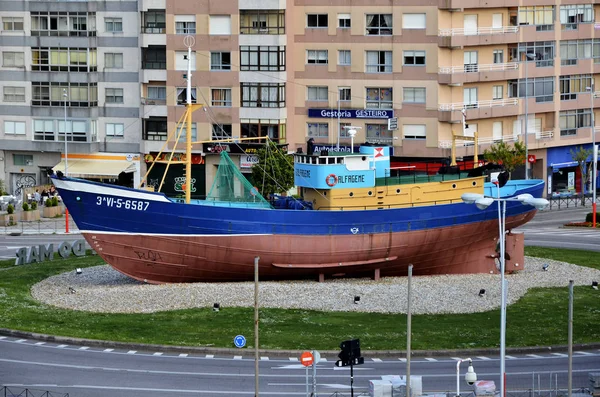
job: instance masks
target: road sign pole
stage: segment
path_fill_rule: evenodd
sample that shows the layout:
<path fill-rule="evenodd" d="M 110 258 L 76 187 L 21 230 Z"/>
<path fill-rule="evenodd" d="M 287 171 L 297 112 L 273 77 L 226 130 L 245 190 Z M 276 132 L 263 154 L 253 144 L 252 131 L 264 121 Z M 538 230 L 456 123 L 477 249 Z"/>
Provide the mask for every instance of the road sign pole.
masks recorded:
<path fill-rule="evenodd" d="M 350 366 L 351 384 L 351 397 L 354 397 L 353 384 L 353 362 L 354 360 L 352 358 Z"/>
<path fill-rule="evenodd" d="M 316 364 L 317 364 L 316 360 L 313 360 L 312 368 L 313 368 L 312 390 L 312 395 L 313 397 L 317 395 L 316 392 Z M 315 356 L 316 358 L 316 352 L 314 351 L 312 353 L 314 358 Z"/>
<path fill-rule="evenodd" d="M 305 366 L 306 371 L 306 397 L 309 397 L 309 379 L 308 370 L 308 366 Z"/>

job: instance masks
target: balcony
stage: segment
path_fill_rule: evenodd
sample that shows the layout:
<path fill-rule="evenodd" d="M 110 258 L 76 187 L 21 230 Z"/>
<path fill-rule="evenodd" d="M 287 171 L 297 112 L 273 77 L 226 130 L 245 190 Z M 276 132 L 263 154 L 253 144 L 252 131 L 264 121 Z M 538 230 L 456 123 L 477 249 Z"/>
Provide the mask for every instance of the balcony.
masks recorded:
<path fill-rule="evenodd" d="M 487 64 L 482 65 L 476 64 L 458 66 L 440 67 L 438 71 L 438 81 L 440 84 L 459 85 L 466 83 L 485 81 L 499 81 L 519 78 L 518 71 L 519 65 L 515 62 L 509 63 Z"/>
<path fill-rule="evenodd" d="M 517 141 L 521 139 L 521 134 L 512 134 L 508 135 L 504 135 L 500 138 L 488 137 L 478 137 L 478 145 L 480 146 L 485 145 L 490 146 L 495 143 L 501 142 L 513 142 Z M 529 132 L 528 133 L 529 136 L 535 135 L 535 140 L 545 140 L 552 139 L 554 135 L 554 130 L 545 130 L 547 131 Z M 452 148 L 452 140 L 440 140 L 438 143 L 438 147 L 443 149 Z M 457 139 L 455 143 L 457 147 L 466 146 L 473 146 L 475 142 L 471 141 L 461 140 Z M 530 143 L 531 139 L 527 142 Z"/>
<path fill-rule="evenodd" d="M 151 23 L 145 25 L 141 27 L 141 47 L 158 46 L 166 46 L 166 25 L 163 23 Z"/>
<path fill-rule="evenodd" d="M 167 117 L 167 111 L 166 100 L 162 99 L 145 98 L 141 98 L 142 111 L 141 111 L 144 117 Z"/>
<path fill-rule="evenodd" d="M 438 9 L 451 10 L 459 10 L 471 8 L 492 8 L 515 7 L 519 7 L 519 1 L 517 0 L 450 0 L 439 0 L 438 5 Z"/>
<path fill-rule="evenodd" d="M 454 28 L 448 29 L 440 29 L 438 33 L 438 45 L 441 47 L 447 47 L 451 48 L 469 46 L 514 43 L 519 42 L 519 26 L 504 26 L 502 27 L 479 27 L 475 29 Z"/>
<path fill-rule="evenodd" d="M 469 103 L 454 103 L 440 104 L 438 110 L 438 120 L 443 122 L 458 123 L 462 122 L 463 117 L 462 114 L 464 108 L 467 120 L 498 117 L 515 116 L 519 114 L 518 98 L 506 98 L 508 99 L 486 100 Z"/>

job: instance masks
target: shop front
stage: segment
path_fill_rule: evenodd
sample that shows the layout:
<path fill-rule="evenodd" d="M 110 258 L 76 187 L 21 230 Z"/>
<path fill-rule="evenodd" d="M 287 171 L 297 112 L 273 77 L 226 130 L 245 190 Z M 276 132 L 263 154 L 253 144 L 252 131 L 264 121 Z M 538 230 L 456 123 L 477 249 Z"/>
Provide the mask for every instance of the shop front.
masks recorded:
<path fill-rule="evenodd" d="M 567 197 L 575 194 L 588 193 L 591 191 L 591 177 L 587 179 L 585 173 L 591 172 L 591 167 L 589 167 L 592 161 L 592 155 L 588 156 L 583 175 L 578 163 L 575 159 L 573 154 L 577 152 L 582 148 L 591 152 L 592 144 L 585 144 L 583 145 L 573 145 L 549 148 L 547 149 L 548 165 L 548 173 L 547 188 L 549 197 Z"/>
<path fill-rule="evenodd" d="M 144 158 L 148 170 L 145 186 L 150 187 L 154 187 L 154 191 L 160 191 L 169 197 L 176 198 L 184 198 L 186 186 L 186 164 L 178 163 L 169 164 L 170 153 L 158 155 L 157 153 L 149 153 Z M 193 154 L 191 168 L 191 181 L 190 190 L 192 199 L 204 199 L 206 195 L 205 180 L 205 164 L 204 157 L 200 154 Z M 175 153 L 171 161 L 182 161 L 186 158 L 184 154 Z M 162 180 L 165 175 L 162 187 L 160 185 Z"/>

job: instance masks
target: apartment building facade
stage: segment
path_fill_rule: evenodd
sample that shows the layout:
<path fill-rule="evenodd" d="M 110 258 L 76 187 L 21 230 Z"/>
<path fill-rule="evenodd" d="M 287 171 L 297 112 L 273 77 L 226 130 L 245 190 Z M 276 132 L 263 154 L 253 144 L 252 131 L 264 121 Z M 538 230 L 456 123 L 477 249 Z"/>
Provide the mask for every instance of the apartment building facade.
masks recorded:
<path fill-rule="evenodd" d="M 352 143 L 348 130 L 355 130 L 354 145 L 367 141 L 394 146 L 395 158 L 449 158 L 453 134 L 478 135 L 480 152 L 494 142 L 523 140 L 527 129 L 528 150 L 534 157 L 532 176 L 549 181 L 549 191 L 570 182 L 567 177 L 577 172 L 569 150 L 592 142 L 592 109 L 600 107 L 598 80 L 600 67 L 600 2 L 530 0 L 493 2 L 445 0 L 430 2 L 377 0 L 362 4 L 337 0 L 326 4 L 313 0 L 240 0 L 236 2 L 155 0 L 123 1 L 5 1 L 0 1 L 2 19 L 0 81 L 0 176 L 14 189 L 35 174 L 37 183 L 43 182 L 43 169 L 59 163 L 64 149 L 64 110 L 66 102 L 68 151 L 84 166 L 87 158 L 112 153 L 134 164 L 120 163 L 110 169 L 134 171 L 136 183 L 146 170 L 146 163 L 185 139 L 185 131 L 177 136 L 175 125 L 185 111 L 188 36 L 192 36 L 192 100 L 209 106 L 193 115 L 192 140 L 202 142 L 193 145 L 193 178 L 197 197 L 204 195 L 211 186 L 221 150 L 228 150 L 243 172 L 251 169 L 255 144 L 243 139 L 233 145 L 215 145 L 211 139 L 268 137 L 294 151 L 312 137 L 319 149 L 338 148 L 349 151 Z M 148 183 L 155 184 L 167 167 L 158 163 L 149 174 Z M 458 156 L 473 156 L 473 147 L 458 140 Z M 170 169 L 168 180 L 181 179 L 181 165 Z M 389 118 L 398 118 L 398 129 L 388 130 Z M 179 187 L 175 181 L 165 191 L 177 195 Z"/>

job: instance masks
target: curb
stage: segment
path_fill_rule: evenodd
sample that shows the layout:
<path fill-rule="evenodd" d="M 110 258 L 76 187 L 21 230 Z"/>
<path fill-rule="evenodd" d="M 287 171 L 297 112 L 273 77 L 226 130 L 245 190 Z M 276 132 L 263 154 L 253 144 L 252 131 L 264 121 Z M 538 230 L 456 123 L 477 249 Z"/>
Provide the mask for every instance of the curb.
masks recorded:
<path fill-rule="evenodd" d="M 21 338 L 71 345 L 111 348 L 117 348 L 125 350 L 134 350 L 152 352 L 158 351 L 176 353 L 234 355 L 244 351 L 255 352 L 253 348 L 221 348 L 163 345 L 122 342 L 55 336 L 0 328 L 0 335 Z M 412 350 L 411 357 L 437 357 L 460 356 L 489 355 L 499 354 L 499 348 L 476 348 L 474 349 L 422 350 Z M 517 347 L 505 349 L 507 354 L 526 354 L 550 352 L 568 352 L 568 345 L 558 345 L 556 346 Z M 367 358 L 398 357 L 406 356 L 406 350 L 362 350 L 363 356 Z M 286 358 L 300 355 L 305 350 L 285 350 L 259 349 L 259 354 L 274 357 L 282 357 Z M 588 344 L 574 344 L 573 349 L 581 350 L 600 349 L 600 343 L 592 343 Z M 322 355 L 337 356 L 339 350 L 319 350 Z"/>

